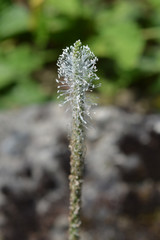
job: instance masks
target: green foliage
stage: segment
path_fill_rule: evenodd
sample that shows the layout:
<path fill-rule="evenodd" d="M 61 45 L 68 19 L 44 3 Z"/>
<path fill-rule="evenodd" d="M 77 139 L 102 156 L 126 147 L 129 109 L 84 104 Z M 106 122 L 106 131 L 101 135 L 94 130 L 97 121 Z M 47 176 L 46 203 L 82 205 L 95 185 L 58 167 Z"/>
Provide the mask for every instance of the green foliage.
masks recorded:
<path fill-rule="evenodd" d="M 99 74 L 103 80 L 102 88 L 98 91 L 103 95 L 114 95 L 120 88 L 133 88 L 143 96 L 148 96 L 152 97 L 160 95 L 160 86 L 159 82 L 160 76 L 160 0 L 117 0 L 113 1 L 93 0 L 95 1 L 87 0 L 83 1 L 79 0 L 70 0 L 66 1 L 58 0 L 31 0 L 26 2 L 22 0 L 20 5 L 17 1 L 5 0 L 1 0 L 0 5 L 0 106 L 18 106 L 30 103 L 55 98 L 52 95 L 56 94 L 54 79 L 48 84 L 48 79 L 42 81 L 40 72 L 44 75 L 45 70 L 50 71 L 54 76 L 54 71 L 56 72 L 55 62 L 62 49 L 76 41 L 77 39 L 81 39 L 85 45 L 87 43 L 99 58 Z M 27 89 L 31 92 L 27 96 Z M 48 88 L 53 90 L 47 93 Z M 36 96 L 33 96 L 35 91 Z"/>
<path fill-rule="evenodd" d="M 55 10 L 61 14 L 67 15 L 70 19 L 70 17 L 74 17 L 77 18 L 81 11 L 80 12 L 82 5 L 81 7 L 81 3 L 80 1 L 72 0 L 65 1 L 61 0 L 49 0 L 48 3 L 55 8 Z"/>
<path fill-rule="evenodd" d="M 99 34 L 93 38 L 92 43 L 92 47 L 96 49 L 99 56 L 105 57 L 109 57 L 115 59 L 119 67 L 126 70 L 134 68 L 137 64 L 142 52 L 144 45 L 144 41 L 140 30 L 133 17 L 133 10 L 131 10 L 131 5 L 126 2 L 119 2 L 113 9 L 105 10 L 99 14 L 96 22 L 97 24 L 97 30 Z"/>
<path fill-rule="evenodd" d="M 25 79 L 24 81 L 20 83 L 10 91 L 9 95 L 1 97 L 0 107 L 2 108 L 17 107 L 35 102 L 40 102 L 44 101 L 46 96 L 45 95 L 41 88 L 31 79 Z"/>
<path fill-rule="evenodd" d="M 11 90 L 9 90 L 7 95 L 1 97 L 1 101 L 0 106 L 15 106 L 34 102 L 39 100 L 44 99 L 44 95 L 43 91 L 40 91 L 40 87 L 37 83 L 32 80 L 30 80 L 30 76 L 33 71 L 41 67 L 44 61 L 43 54 L 33 52 L 28 45 L 23 45 L 16 48 L 11 49 L 1 48 L 0 51 L 0 90 L 2 91 L 8 87 L 8 90 L 12 86 Z"/>
<path fill-rule="evenodd" d="M 2 11 L 0 18 L 1 25 L 0 30 L 0 38 L 6 38 L 19 33 L 27 31 L 28 27 L 29 17 L 29 12 L 25 7 L 17 5 L 15 5 L 8 7 L 7 10 Z"/>

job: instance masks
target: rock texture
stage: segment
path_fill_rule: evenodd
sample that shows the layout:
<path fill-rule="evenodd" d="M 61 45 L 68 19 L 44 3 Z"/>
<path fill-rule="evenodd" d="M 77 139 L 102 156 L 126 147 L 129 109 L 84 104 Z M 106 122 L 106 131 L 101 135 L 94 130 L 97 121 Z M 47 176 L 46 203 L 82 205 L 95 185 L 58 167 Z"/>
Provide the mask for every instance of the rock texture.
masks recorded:
<path fill-rule="evenodd" d="M 160 234 L 160 122 L 160 115 L 143 115 L 128 112 L 112 107 L 100 107 L 95 109 L 91 125 L 87 131 L 87 150 L 84 186 L 83 184 L 82 240 L 148 240 L 160 240 Z M 0 227 L 2 240 L 67 240 L 68 210 L 68 203 L 69 193 L 68 189 L 69 159 L 70 154 L 68 147 L 70 114 L 65 112 L 55 104 L 45 104 L 47 105 L 29 107 L 24 109 L 5 112 L 0 112 Z"/>

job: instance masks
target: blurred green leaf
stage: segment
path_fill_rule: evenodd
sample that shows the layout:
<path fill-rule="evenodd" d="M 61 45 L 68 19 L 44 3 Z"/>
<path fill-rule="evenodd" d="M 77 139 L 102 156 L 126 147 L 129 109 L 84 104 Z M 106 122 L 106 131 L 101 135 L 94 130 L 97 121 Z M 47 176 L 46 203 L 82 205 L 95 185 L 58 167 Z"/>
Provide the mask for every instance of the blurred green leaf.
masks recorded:
<path fill-rule="evenodd" d="M 18 107 L 29 104 L 39 102 L 44 100 L 46 96 L 42 89 L 34 81 L 30 79 L 23 79 L 23 81 L 15 87 L 13 89 L 8 96 L 1 97 L 0 104 L 3 107 Z"/>
<path fill-rule="evenodd" d="M 157 48 L 153 48 L 148 56 L 145 56 L 142 58 L 138 67 L 141 71 L 148 73 L 146 74 L 150 73 L 151 74 L 160 73 L 160 49 L 156 47 Z"/>
<path fill-rule="evenodd" d="M 151 5 L 153 7 L 157 9 L 158 8 L 160 8 L 160 1 L 158 0 L 148 0 L 148 1 Z"/>
<path fill-rule="evenodd" d="M 0 89 L 4 87 L 10 83 L 12 82 L 14 74 L 14 71 L 11 66 L 10 67 L 7 63 L 0 61 Z"/>
<path fill-rule="evenodd" d="M 105 34 L 107 40 L 108 50 L 109 54 L 115 58 L 119 66 L 124 69 L 130 69 L 135 68 L 138 62 L 144 46 L 143 40 L 141 36 L 141 34 L 138 28 L 134 23 L 130 22 L 125 22 L 123 23 L 117 24 L 111 27 L 108 27 Z"/>
<path fill-rule="evenodd" d="M 92 47 L 97 55 L 101 57 L 110 57 L 115 59 L 120 68 L 128 70 L 134 68 L 138 63 L 140 57 L 142 53 L 144 46 L 144 40 L 142 36 L 141 32 L 138 26 L 134 21 L 135 16 L 132 8 L 131 10 L 132 5 L 126 2 L 120 2 L 118 5 L 117 3 L 113 9 L 102 11 L 99 15 L 97 21 L 97 30 L 99 34 L 91 39 L 91 43 Z"/>
<path fill-rule="evenodd" d="M 122 23 L 118 23 L 114 25 L 107 26 L 105 30 L 100 35 L 96 37 L 91 40 L 91 45 L 94 50 L 95 48 L 95 54 L 99 56 L 100 57 L 110 57 L 115 59 L 120 68 L 128 70 L 133 68 L 137 66 L 139 60 L 143 50 L 144 46 L 144 42 L 140 32 L 138 28 L 134 23 L 129 22 L 126 22 Z"/>
<path fill-rule="evenodd" d="M 15 48 L 8 53 L 7 56 L 7 60 L 9 65 L 11 65 L 15 72 L 15 76 L 24 78 L 23 77 L 29 74 L 40 67 L 43 64 L 44 60 L 43 55 L 37 52 L 36 52 L 30 47 L 26 45 L 25 45 Z"/>
<path fill-rule="evenodd" d="M 115 94 L 118 88 L 117 84 L 108 80 L 104 79 L 101 78 L 101 88 L 99 90 L 102 94 L 106 94 L 107 97 L 109 97 Z"/>
<path fill-rule="evenodd" d="M 0 63 L 0 89 L 6 86 L 11 83 L 15 82 L 19 83 L 19 82 L 23 81 L 23 79 L 29 76 L 35 70 L 36 70 L 41 67 L 44 61 L 44 58 L 42 54 L 37 53 L 30 48 L 29 46 L 25 45 L 19 47 L 11 49 L 7 51 L 3 51 L 1 48 Z"/>
<path fill-rule="evenodd" d="M 0 38 L 5 38 L 19 33 L 24 32 L 29 29 L 29 22 L 30 18 L 29 11 L 24 6 L 20 5 L 14 5 L 4 9 L 4 11 L 2 11 L 0 18 Z"/>
<path fill-rule="evenodd" d="M 28 79 L 24 81 L 15 88 L 14 89 L 12 93 L 13 101 L 20 104 L 20 105 L 27 104 L 33 102 L 37 102 L 43 99 L 44 99 L 45 95 L 44 93 L 38 84 L 34 83 L 33 80 L 30 80 Z"/>
<path fill-rule="evenodd" d="M 55 12 L 63 14 L 68 15 L 71 17 L 76 17 L 81 14 L 82 9 L 82 5 L 80 0 L 66 0 L 68 1 L 60 0 L 50 0 L 47 2 L 51 3 L 55 10 Z"/>

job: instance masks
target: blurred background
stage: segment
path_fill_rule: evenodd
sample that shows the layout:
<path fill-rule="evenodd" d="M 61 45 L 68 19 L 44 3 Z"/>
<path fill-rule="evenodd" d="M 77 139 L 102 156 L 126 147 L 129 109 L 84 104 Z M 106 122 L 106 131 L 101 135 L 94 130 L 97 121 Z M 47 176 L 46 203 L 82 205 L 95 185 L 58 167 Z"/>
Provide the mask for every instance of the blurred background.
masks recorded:
<path fill-rule="evenodd" d="M 98 97 L 98 106 L 92 120 L 91 127 L 87 131 L 87 151 L 84 186 L 83 191 L 82 240 L 160 240 L 160 95 L 160 0 L 27 0 L 0 0 L 0 147 L 0 240 L 63 240 L 67 239 L 69 189 L 68 191 L 69 159 L 70 153 L 68 149 L 68 125 L 70 121 L 70 114 L 65 115 L 64 110 L 59 108 L 57 102 L 57 87 L 55 79 L 57 78 L 57 59 L 65 47 L 71 45 L 79 39 L 92 50 L 99 60 L 97 64 L 98 72 L 102 86 L 93 93 L 93 97 Z"/>
<path fill-rule="evenodd" d="M 85 44 L 89 45 L 91 49 L 99 59 L 98 65 L 99 73 L 102 83 L 102 88 L 98 89 L 99 101 L 103 104 L 114 103 L 131 105 L 134 101 L 139 103 L 137 108 L 148 110 L 160 110 L 160 51 L 159 47 L 160 41 L 160 4 L 159 0 L 136 0 L 132 1 L 118 0 L 70 0 L 66 1 L 56 0 L 0 0 L 0 108 L 10 108 L 17 107 L 38 102 L 45 102 L 49 100 L 56 99 L 56 88 L 55 79 L 57 75 L 56 61 L 63 48 L 72 44 L 79 38 Z"/>

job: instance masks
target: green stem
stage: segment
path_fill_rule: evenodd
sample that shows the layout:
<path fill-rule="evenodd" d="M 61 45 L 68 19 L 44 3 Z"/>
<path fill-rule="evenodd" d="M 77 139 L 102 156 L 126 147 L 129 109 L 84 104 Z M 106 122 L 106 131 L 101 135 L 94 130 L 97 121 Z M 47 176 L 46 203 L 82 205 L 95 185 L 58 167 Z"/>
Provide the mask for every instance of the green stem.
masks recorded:
<path fill-rule="evenodd" d="M 73 119 L 73 125 L 70 149 L 71 147 L 71 159 L 70 163 L 71 169 L 71 173 L 69 178 L 70 182 L 70 204 L 69 225 L 69 240 L 79 240 L 80 238 L 80 234 L 79 236 L 81 221 L 80 215 L 81 205 L 81 195 L 83 178 L 84 160 L 84 155 L 83 136 L 83 125 L 77 125 L 75 121 Z"/>
<path fill-rule="evenodd" d="M 91 91 L 97 86 L 93 84 L 93 81 L 99 79 L 96 74 L 97 69 L 95 64 L 98 59 L 95 56 L 91 51 L 88 46 L 82 46 L 80 39 L 71 46 L 64 49 L 57 62 L 58 70 L 58 78 L 61 80 L 55 80 L 59 83 L 62 83 L 57 87 L 61 89 L 57 92 L 63 92 L 58 96 L 65 96 L 65 100 L 64 103 L 70 102 L 72 111 L 72 129 L 70 146 L 71 154 L 70 165 L 71 169 L 69 178 L 70 196 L 69 228 L 69 240 L 80 240 L 81 210 L 81 197 L 83 177 L 84 164 L 85 150 L 85 127 L 87 124 L 85 117 L 90 115 L 89 110 L 91 104 L 86 98 L 86 92 Z M 68 87 L 64 93 L 64 88 Z M 60 79 L 62 76 L 62 80 Z"/>
<path fill-rule="evenodd" d="M 70 202 L 69 225 L 69 240 L 79 240 L 80 238 L 80 233 L 81 219 L 80 215 L 81 209 L 81 195 L 83 178 L 84 160 L 84 141 L 85 139 L 84 124 L 82 120 L 84 116 L 84 98 L 82 95 L 77 104 L 77 94 L 79 94 L 79 90 L 82 94 L 81 87 L 81 85 L 77 86 L 75 83 L 75 88 L 72 98 L 73 96 L 72 105 L 73 103 L 72 110 L 73 108 L 72 130 L 70 146 L 71 152 L 71 157 L 70 162 L 71 172 L 69 177 L 70 183 L 69 182 L 70 192 Z M 76 59 L 78 56 L 79 52 L 79 48 L 81 45 L 81 43 L 77 41 L 77 45 L 75 45 L 73 56 L 73 62 L 75 63 L 74 74 L 75 72 L 74 78 L 76 78 Z M 82 113 L 82 118 L 80 118 L 79 111 Z"/>

